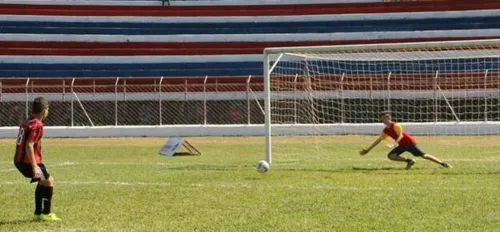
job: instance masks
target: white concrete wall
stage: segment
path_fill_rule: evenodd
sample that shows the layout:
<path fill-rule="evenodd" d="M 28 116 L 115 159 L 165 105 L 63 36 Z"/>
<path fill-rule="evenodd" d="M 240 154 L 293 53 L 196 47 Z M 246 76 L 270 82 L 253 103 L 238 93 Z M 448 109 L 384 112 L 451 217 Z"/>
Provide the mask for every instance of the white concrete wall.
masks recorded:
<path fill-rule="evenodd" d="M 164 126 L 117 126 L 89 127 L 45 127 L 45 137 L 67 137 L 71 138 L 88 137 L 158 137 L 181 136 L 185 137 L 190 136 L 261 136 L 265 135 L 264 124 L 256 124 L 254 125 L 186 125 Z M 455 123 L 402 123 L 402 126 L 413 135 L 500 135 L 500 122 L 467 122 Z M 321 125 L 299 124 L 277 125 L 272 128 L 273 134 L 278 135 L 310 135 L 314 134 L 331 135 L 353 134 L 366 135 L 375 135 L 379 134 L 383 128 L 383 123 L 375 123 L 373 124 L 325 124 Z M 14 127 L 4 127 L 0 129 L 0 138 L 15 138 L 17 135 L 18 128 Z"/>

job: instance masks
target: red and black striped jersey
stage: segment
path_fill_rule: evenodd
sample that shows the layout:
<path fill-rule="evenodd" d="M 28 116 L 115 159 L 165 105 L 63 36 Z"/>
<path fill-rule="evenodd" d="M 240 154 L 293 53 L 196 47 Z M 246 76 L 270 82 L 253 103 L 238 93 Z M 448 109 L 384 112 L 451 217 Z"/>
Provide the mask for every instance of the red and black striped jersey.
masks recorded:
<path fill-rule="evenodd" d="M 41 140 L 44 133 L 43 124 L 38 118 L 33 116 L 28 120 L 23 121 L 20 126 L 16 142 L 16 150 L 14 160 L 15 163 L 21 163 L 30 164 L 26 149 L 26 144 L 34 141 L 34 152 L 36 163 L 39 164 L 42 162 L 41 144 Z"/>

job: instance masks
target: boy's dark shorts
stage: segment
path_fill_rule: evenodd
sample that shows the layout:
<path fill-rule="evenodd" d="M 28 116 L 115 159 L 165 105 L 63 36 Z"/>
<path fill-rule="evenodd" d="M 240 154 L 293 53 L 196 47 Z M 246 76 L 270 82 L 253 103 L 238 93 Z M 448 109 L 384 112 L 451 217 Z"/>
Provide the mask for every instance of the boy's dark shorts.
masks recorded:
<path fill-rule="evenodd" d="M 411 146 L 401 146 L 401 145 L 396 147 L 389 152 L 389 154 L 395 154 L 399 156 L 400 155 L 405 152 L 409 152 L 410 153 L 414 156 L 422 156 L 425 154 L 417 145 Z"/>
<path fill-rule="evenodd" d="M 31 183 L 37 182 L 43 180 L 47 180 L 50 176 L 44 164 L 42 163 L 38 164 L 38 166 L 41 170 L 42 174 L 44 178 L 33 178 L 34 174 L 32 168 L 30 164 L 20 163 L 15 163 L 16 168 L 20 171 L 19 172 L 23 174 L 23 176 L 24 176 L 31 179 L 30 182 Z"/>

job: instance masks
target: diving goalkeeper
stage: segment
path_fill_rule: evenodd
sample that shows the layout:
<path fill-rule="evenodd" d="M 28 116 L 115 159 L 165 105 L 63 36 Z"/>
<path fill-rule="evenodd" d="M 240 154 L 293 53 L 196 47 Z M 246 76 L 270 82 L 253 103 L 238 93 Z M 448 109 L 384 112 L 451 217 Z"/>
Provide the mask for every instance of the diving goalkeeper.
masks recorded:
<path fill-rule="evenodd" d="M 360 151 L 360 155 L 364 155 L 366 154 L 383 140 L 384 140 L 388 137 L 394 138 L 394 144 L 390 146 L 394 148 L 388 153 L 388 158 L 391 160 L 401 162 L 406 162 L 406 169 L 410 169 L 416 162 L 415 159 L 408 158 L 400 156 L 403 152 L 410 152 L 413 156 L 420 157 L 441 165 L 443 167 L 447 168 L 451 168 L 452 166 L 446 163 L 441 161 L 437 158 L 433 156 L 422 151 L 417 145 L 415 138 L 408 133 L 404 131 L 400 125 L 392 120 L 390 112 L 382 112 L 380 115 L 380 119 L 386 126 L 383 130 L 379 138 L 368 148 L 364 148 Z"/>

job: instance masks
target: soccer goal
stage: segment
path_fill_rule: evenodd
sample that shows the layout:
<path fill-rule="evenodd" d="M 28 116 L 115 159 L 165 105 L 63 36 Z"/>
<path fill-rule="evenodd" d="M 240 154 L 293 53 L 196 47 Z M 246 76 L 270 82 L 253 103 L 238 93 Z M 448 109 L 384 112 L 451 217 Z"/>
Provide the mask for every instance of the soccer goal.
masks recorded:
<path fill-rule="evenodd" d="M 352 142 L 355 150 L 359 144 L 351 141 L 353 136 L 363 136 L 367 139 L 360 139 L 367 147 L 383 129 L 383 125 L 379 120 L 379 111 L 390 111 L 394 119 L 402 124 L 404 129 L 414 135 L 427 151 L 429 146 L 458 147 L 453 152 L 473 152 L 498 154 L 498 142 L 500 138 L 500 40 L 474 40 L 464 41 L 332 46 L 266 48 L 264 52 L 265 125 L 266 131 L 266 160 L 271 163 L 273 154 L 289 155 L 302 152 L 289 144 L 303 144 L 318 152 L 340 152 L 328 148 L 328 137 L 334 135 L 336 140 L 342 140 L 345 134 L 346 143 Z M 285 146 L 280 146 L 281 141 L 293 141 Z M 426 141 L 431 145 L 425 146 Z"/>

